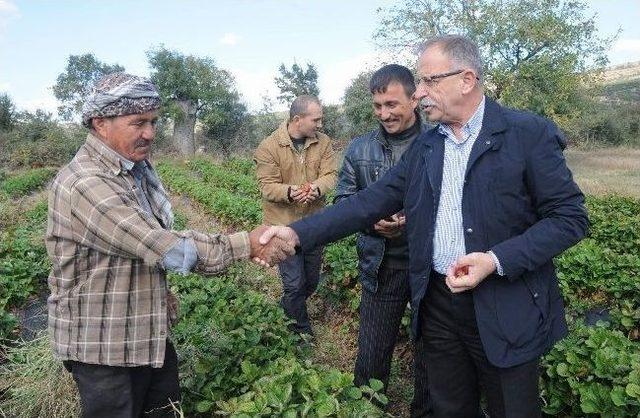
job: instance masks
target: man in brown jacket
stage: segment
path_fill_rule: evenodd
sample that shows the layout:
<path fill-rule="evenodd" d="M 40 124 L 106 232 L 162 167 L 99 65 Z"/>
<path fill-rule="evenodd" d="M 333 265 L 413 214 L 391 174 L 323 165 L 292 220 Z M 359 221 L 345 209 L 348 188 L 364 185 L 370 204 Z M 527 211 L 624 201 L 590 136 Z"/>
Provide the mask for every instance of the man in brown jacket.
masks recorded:
<path fill-rule="evenodd" d="M 278 129 L 260 143 L 255 153 L 255 160 L 257 167 L 257 176 L 262 196 L 263 216 L 263 223 L 273 225 L 285 225 L 317 211 L 324 207 L 326 194 L 335 184 L 337 174 L 330 137 L 318 131 L 322 128 L 323 111 L 319 100 L 313 96 L 303 95 L 295 99 L 291 106 L 289 119 L 281 124 Z M 322 251 L 321 247 L 294 255 L 278 265 L 283 284 L 283 295 L 280 302 L 287 316 L 295 320 L 293 331 L 313 335 L 306 308 L 306 300 L 315 290 L 319 281 Z"/>

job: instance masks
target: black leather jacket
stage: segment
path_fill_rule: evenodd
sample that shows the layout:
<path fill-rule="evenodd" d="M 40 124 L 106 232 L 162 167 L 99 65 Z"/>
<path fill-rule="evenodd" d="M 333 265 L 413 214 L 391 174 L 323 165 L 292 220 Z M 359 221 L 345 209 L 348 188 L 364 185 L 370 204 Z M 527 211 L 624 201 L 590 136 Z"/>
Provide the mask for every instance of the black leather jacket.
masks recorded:
<path fill-rule="evenodd" d="M 346 198 L 367 187 L 382 177 L 393 165 L 391 148 L 387 145 L 383 135 L 382 127 L 353 139 L 345 153 L 342 167 L 340 171 L 336 188 L 334 203 Z M 377 280 L 378 272 L 385 253 L 385 238 L 375 232 L 372 227 L 360 232 L 357 238 L 357 251 L 359 259 L 359 269 L 362 286 L 371 292 L 376 292 L 378 284 Z M 425 132 L 429 127 L 422 122 L 420 132 Z"/>

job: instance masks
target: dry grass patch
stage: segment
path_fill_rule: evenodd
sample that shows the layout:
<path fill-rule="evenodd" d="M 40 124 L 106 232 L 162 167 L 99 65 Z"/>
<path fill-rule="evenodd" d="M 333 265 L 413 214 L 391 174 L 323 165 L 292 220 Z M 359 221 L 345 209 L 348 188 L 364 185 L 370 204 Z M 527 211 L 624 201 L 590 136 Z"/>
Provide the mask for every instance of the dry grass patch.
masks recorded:
<path fill-rule="evenodd" d="M 567 161 L 577 183 L 586 194 L 596 195 L 616 194 L 635 197 L 640 197 L 640 149 L 622 148 L 609 148 L 607 149 L 585 150 L 570 149 L 566 153 Z"/>
<path fill-rule="evenodd" d="M 7 350 L 9 360 L 0 370 L 0 416 L 16 418 L 35 418 L 40 417 L 59 418 L 76 417 L 80 416 L 79 396 L 71 374 L 64 369 L 62 363 L 53 356 L 48 337 L 46 334 L 32 341 L 22 343 Z"/>

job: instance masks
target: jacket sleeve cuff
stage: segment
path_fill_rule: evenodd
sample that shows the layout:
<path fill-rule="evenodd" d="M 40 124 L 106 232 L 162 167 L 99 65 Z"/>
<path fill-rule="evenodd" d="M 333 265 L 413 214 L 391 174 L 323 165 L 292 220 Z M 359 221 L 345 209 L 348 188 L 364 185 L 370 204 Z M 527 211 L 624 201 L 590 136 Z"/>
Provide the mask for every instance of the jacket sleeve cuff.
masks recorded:
<path fill-rule="evenodd" d="M 243 260 L 250 258 L 251 248 L 250 244 L 249 235 L 247 231 L 243 231 L 241 232 L 232 234 L 228 236 L 229 240 L 232 257 L 234 261 Z"/>

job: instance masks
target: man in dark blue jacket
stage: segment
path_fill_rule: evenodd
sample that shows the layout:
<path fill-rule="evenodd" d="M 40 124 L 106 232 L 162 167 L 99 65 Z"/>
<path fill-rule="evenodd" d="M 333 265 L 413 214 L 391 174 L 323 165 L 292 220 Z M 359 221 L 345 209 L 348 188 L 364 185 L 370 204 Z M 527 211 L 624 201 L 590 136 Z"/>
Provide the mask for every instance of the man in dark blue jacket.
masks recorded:
<path fill-rule="evenodd" d="M 358 234 L 357 246 L 362 293 L 360 305 L 360 322 L 358 340 L 358 351 L 354 371 L 356 385 L 368 384 L 371 378 L 380 379 L 387 388 L 393 352 L 402 318 L 410 299 L 409 273 L 409 253 L 403 214 L 393 214 L 390 218 L 381 219 Z M 427 126 L 423 124 L 417 111 L 418 100 L 414 96 L 415 88 L 414 77 L 408 68 L 394 63 L 379 68 L 371 77 L 369 87 L 372 97 L 374 113 L 380 124 L 379 128 L 353 139 L 345 153 L 342 167 L 339 174 L 334 202 L 341 201 L 374 183 L 399 161 L 402 155 L 419 135 L 427 130 Z M 416 384 L 421 384 L 427 380 L 422 376 L 416 378 Z"/>
<path fill-rule="evenodd" d="M 477 46 L 464 36 L 448 35 L 434 38 L 427 43 L 418 63 L 419 84 L 416 93 L 428 119 L 439 124 L 416 140 L 397 165 L 383 178 L 366 189 L 318 214 L 298 221 L 287 227 L 273 227 L 260 239 L 264 242 L 274 235 L 309 248 L 344 237 L 404 208 L 410 255 L 410 273 L 413 330 L 417 338 L 417 357 L 424 360 L 428 374 L 428 387 L 433 417 L 471 417 L 476 415 L 481 387 L 486 396 L 490 417 L 537 417 L 541 415 L 538 390 L 538 364 L 540 356 L 567 333 L 563 304 L 552 259 L 584 237 L 588 227 L 583 195 L 573 180 L 562 153 L 566 142 L 552 121 L 528 113 L 505 108 L 484 96 L 481 84 L 482 66 Z"/>

